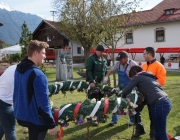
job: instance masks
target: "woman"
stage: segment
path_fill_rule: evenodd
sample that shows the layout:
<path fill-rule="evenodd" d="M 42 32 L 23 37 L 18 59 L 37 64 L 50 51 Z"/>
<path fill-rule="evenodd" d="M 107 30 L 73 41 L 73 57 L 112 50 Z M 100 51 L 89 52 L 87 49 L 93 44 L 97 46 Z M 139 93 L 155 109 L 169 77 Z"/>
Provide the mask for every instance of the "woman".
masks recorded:
<path fill-rule="evenodd" d="M 152 114 L 152 120 L 154 124 L 155 130 L 155 139 L 158 140 L 168 140 L 168 138 L 166 134 L 166 123 L 167 117 L 171 109 L 171 103 L 167 96 L 167 95 L 163 90 L 157 81 L 157 78 L 151 74 L 143 71 L 141 67 L 137 66 L 133 66 L 130 70 L 129 73 L 129 77 L 132 79 L 127 86 L 123 89 L 122 93 L 121 93 L 123 98 L 125 98 L 131 91 L 134 87 L 137 87 L 140 93 L 141 92 L 143 94 L 146 101 L 149 106 L 149 110 Z"/>

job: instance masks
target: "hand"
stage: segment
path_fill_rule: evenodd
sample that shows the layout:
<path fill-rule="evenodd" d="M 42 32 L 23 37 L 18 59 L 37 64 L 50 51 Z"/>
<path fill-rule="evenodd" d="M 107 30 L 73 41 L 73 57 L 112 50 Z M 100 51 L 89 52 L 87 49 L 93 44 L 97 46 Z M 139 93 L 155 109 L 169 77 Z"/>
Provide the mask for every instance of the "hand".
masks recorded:
<path fill-rule="evenodd" d="M 90 83 L 90 88 L 95 88 L 95 83 Z"/>
<path fill-rule="evenodd" d="M 51 135 L 56 135 L 57 133 L 56 127 L 52 129 L 49 129 L 50 136 Z"/>
<path fill-rule="evenodd" d="M 103 80 L 103 84 L 107 84 L 109 79 L 108 76 L 105 76 Z"/>

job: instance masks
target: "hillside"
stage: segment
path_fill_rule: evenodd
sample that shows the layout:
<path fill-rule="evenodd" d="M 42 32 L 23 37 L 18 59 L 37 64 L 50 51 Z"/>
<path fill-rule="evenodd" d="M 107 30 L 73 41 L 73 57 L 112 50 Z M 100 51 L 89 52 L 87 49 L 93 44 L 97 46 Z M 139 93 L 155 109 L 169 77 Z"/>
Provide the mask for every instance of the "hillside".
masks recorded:
<path fill-rule="evenodd" d="M 33 32 L 35 29 L 39 24 L 42 20 L 42 18 L 36 15 L 34 15 L 27 13 L 19 12 L 21 11 L 11 10 L 12 9 L 8 10 L 8 9 L 3 7 L 2 3 L 0 3 L 0 22 L 4 25 L 0 27 L 0 40 L 8 44 L 12 44 L 13 45 L 19 42 L 19 39 L 21 35 L 21 27 L 24 22 L 25 21 L 30 31 Z"/>

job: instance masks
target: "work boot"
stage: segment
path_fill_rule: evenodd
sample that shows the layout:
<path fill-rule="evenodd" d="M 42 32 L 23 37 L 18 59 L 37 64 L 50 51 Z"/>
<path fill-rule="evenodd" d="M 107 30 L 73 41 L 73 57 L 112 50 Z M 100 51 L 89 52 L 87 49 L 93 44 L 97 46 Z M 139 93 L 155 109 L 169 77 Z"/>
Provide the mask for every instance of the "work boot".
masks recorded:
<path fill-rule="evenodd" d="M 138 123 L 140 124 L 136 124 L 135 130 L 135 134 L 132 135 L 132 137 L 139 137 L 140 135 L 144 135 L 145 133 L 144 127 L 142 123 Z"/>
<path fill-rule="evenodd" d="M 113 126 L 117 124 L 117 122 L 116 122 L 110 122 L 110 124 L 108 125 Z"/>
<path fill-rule="evenodd" d="M 140 134 L 136 133 L 131 136 L 133 137 L 138 137 L 142 135 L 147 134 L 145 132 Z"/>
<path fill-rule="evenodd" d="M 133 122 L 129 122 L 128 125 L 129 126 L 133 126 L 135 124 Z"/>

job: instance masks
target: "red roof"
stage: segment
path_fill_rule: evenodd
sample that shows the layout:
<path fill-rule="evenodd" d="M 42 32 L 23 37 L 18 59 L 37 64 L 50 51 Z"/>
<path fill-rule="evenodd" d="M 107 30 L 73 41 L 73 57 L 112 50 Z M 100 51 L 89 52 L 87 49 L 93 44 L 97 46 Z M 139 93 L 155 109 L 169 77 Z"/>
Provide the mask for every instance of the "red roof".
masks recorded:
<path fill-rule="evenodd" d="M 137 12 L 135 12 L 134 17 L 142 24 L 146 24 L 160 22 L 164 22 L 171 21 L 180 20 L 180 0 L 163 0 L 163 1 L 159 3 L 159 4 L 152 8 L 153 9 Z M 167 9 L 174 9 L 174 13 L 169 15 L 167 15 L 165 14 L 165 10 L 169 10 Z M 133 24 L 136 24 L 136 22 L 134 21 L 135 23 Z"/>
<path fill-rule="evenodd" d="M 156 51 L 156 53 L 180 53 L 180 47 L 178 48 L 158 48 Z"/>
<path fill-rule="evenodd" d="M 131 49 L 127 52 L 130 53 L 143 53 L 144 52 L 144 48 L 129 48 Z"/>

